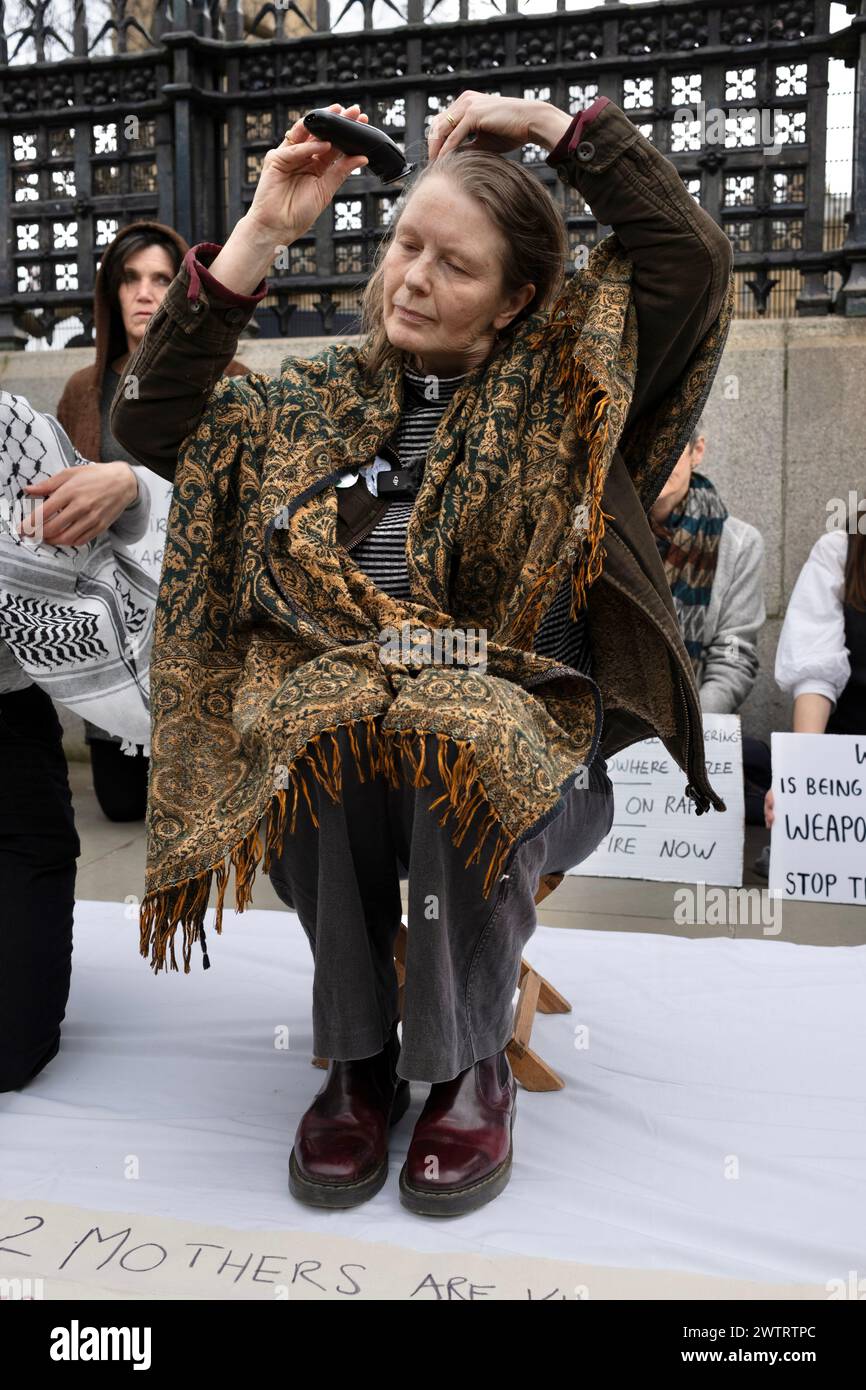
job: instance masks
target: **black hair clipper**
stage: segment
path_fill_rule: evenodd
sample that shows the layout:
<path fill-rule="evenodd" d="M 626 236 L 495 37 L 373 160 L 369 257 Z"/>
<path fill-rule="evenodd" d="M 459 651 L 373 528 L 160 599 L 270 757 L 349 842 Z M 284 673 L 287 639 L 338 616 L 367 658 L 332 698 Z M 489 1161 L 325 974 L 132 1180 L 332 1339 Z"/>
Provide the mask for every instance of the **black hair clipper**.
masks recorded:
<path fill-rule="evenodd" d="M 403 154 L 395 142 L 383 131 L 364 122 L 350 119 L 323 108 L 317 108 L 307 113 L 303 119 L 304 124 L 315 136 L 331 142 L 345 154 L 365 156 L 368 160 L 368 167 L 385 183 L 393 182 L 408 175 L 417 165 L 406 162 Z"/>

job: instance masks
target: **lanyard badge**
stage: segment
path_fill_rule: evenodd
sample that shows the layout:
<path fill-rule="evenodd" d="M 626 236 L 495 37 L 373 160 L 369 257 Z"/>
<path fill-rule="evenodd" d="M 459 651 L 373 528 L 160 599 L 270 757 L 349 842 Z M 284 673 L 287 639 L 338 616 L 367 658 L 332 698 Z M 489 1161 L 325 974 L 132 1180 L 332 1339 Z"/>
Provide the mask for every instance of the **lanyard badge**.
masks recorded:
<path fill-rule="evenodd" d="M 380 474 L 377 479 L 379 496 L 414 496 L 416 491 L 414 475 L 407 469 L 391 469 Z"/>
<path fill-rule="evenodd" d="M 397 457 L 390 448 L 385 448 L 382 453 L 377 454 L 372 464 L 361 468 L 360 473 L 372 495 L 380 497 L 413 497 L 417 491 L 417 482 L 412 470 L 397 467 Z"/>

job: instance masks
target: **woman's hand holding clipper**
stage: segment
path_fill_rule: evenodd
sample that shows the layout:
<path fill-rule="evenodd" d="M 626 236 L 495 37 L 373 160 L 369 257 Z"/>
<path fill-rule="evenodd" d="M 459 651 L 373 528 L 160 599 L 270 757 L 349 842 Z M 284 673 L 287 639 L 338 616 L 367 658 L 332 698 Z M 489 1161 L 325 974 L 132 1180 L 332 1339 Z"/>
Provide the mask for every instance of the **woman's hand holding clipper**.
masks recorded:
<path fill-rule="evenodd" d="M 368 162 L 364 156 L 344 154 L 330 142 L 315 137 L 300 118 L 287 132 L 281 145 L 267 152 L 253 201 L 246 216 L 281 244 L 301 236 L 311 227 L 350 173 Z M 337 102 L 326 109 L 351 119 L 367 122 L 368 118 L 356 104 L 344 110 Z"/>
<path fill-rule="evenodd" d="M 210 267 L 211 273 L 227 288 L 242 294 L 251 294 L 271 267 L 280 248 L 288 246 L 310 228 L 352 171 L 368 162 L 364 156 L 342 154 L 332 143 L 316 138 L 300 119 L 287 131 L 283 143 L 266 153 L 253 201 Z M 368 118 L 356 104 L 346 108 L 335 102 L 328 109 L 348 118 L 366 122 Z"/>

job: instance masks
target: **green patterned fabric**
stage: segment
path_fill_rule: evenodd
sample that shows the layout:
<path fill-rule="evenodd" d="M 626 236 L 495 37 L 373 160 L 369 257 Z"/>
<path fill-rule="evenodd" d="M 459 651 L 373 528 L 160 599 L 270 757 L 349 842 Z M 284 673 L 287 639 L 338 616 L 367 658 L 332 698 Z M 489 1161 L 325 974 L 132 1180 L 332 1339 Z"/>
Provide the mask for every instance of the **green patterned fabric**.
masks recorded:
<path fill-rule="evenodd" d="M 397 425 L 402 407 L 402 353 L 394 348 L 375 382 L 363 373 L 362 346 L 334 344 L 310 359 L 288 357 L 278 377 L 226 378 L 218 384 L 197 430 L 184 443 L 171 504 L 151 666 L 152 724 L 146 887 L 141 913 L 141 951 L 160 969 L 181 924 L 185 970 L 201 928 L 214 874 L 218 886 L 217 932 L 230 868 L 235 867 L 235 907 L 244 910 L 261 856 L 266 870 L 299 815 L 313 814 L 303 773 L 316 777 L 337 801 L 341 783 L 336 727 L 346 724 L 360 774 L 428 784 L 423 762 L 427 734 L 435 734 L 448 793 L 440 820 L 471 861 L 486 862 L 485 898 L 500 881 L 517 846 L 543 827 L 595 753 L 602 719 L 595 682 L 532 651 L 534 635 L 564 576 L 572 572 L 573 617 L 602 568 L 605 517 L 600 500 L 613 452 L 619 443 L 642 499 L 655 497 L 679 456 L 706 398 L 727 335 L 732 296 L 667 399 L 621 438 L 634 388 L 638 344 L 630 258 L 613 232 L 593 249 L 587 270 L 573 277 L 550 312 L 529 318 L 460 386 L 438 425 L 408 528 L 407 556 L 413 600 L 396 601 L 378 589 L 337 541 L 337 478 L 372 458 Z M 432 637 L 484 630 L 486 665 L 436 652 Z M 386 660 L 382 645 L 404 625 L 419 641 L 406 659 Z M 460 753 L 448 768 L 449 743 Z"/>

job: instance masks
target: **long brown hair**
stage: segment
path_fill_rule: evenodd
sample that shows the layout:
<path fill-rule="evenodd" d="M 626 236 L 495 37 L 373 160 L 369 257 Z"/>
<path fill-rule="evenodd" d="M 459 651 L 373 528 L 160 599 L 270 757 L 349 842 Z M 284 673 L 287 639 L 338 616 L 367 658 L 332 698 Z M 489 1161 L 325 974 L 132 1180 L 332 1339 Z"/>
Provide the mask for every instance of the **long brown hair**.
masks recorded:
<path fill-rule="evenodd" d="M 522 321 L 552 304 L 563 285 L 569 250 L 567 231 L 559 207 L 538 178 L 514 160 L 489 152 L 460 147 L 425 165 L 403 189 L 395 204 L 393 219 L 375 254 L 373 271 L 362 295 L 361 326 L 364 336 L 359 349 L 360 366 L 369 379 L 377 377 L 388 355 L 397 350 L 389 341 L 383 320 L 384 270 L 382 262 L 396 234 L 398 224 L 416 189 L 432 174 L 452 179 L 464 193 L 478 201 L 503 237 L 507 251 L 501 266 L 504 298 L 528 283 L 536 284 L 536 294 L 499 334 L 499 344 L 505 344 Z"/>
<path fill-rule="evenodd" d="M 866 611 L 866 534 L 859 531 L 848 534 L 848 542 L 843 595 L 844 601 L 860 611 Z"/>

